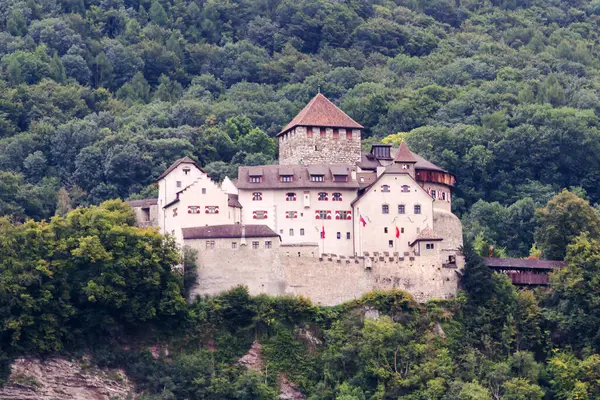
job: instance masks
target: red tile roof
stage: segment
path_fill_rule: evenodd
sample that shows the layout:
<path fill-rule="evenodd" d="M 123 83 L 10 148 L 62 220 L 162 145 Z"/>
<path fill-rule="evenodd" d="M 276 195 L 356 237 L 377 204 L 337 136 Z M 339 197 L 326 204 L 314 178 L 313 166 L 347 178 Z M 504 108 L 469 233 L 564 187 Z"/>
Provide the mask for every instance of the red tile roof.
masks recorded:
<path fill-rule="evenodd" d="M 278 136 L 297 126 L 320 127 L 351 128 L 349 129 L 363 129 L 363 126 L 359 124 L 340 109 L 322 94 L 318 93 L 278 134 Z"/>
<path fill-rule="evenodd" d="M 413 154 L 404 141 L 402 141 L 398 149 L 394 158 L 395 163 L 396 162 L 411 163 L 416 163 L 417 161 Z"/>

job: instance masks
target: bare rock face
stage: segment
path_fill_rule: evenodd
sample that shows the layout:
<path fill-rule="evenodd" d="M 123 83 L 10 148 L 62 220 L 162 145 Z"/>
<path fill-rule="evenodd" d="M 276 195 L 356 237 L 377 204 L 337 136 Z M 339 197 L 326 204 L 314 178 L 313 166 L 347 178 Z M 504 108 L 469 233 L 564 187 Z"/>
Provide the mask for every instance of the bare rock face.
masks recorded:
<path fill-rule="evenodd" d="M 280 391 L 279 400 L 305 400 L 304 395 L 299 391 L 297 387 L 294 383 L 289 381 L 285 375 L 281 375 L 280 380 Z"/>
<path fill-rule="evenodd" d="M 237 363 L 257 372 L 261 371 L 263 364 L 262 355 L 261 353 L 262 347 L 256 339 L 251 346 L 248 352 L 244 356 L 239 359 Z"/>
<path fill-rule="evenodd" d="M 53 358 L 44 360 L 24 358 L 19 358 L 12 364 L 12 372 L 6 386 L 0 388 L 0 400 L 54 400 L 58 399 L 65 400 L 95 400 L 132 399 L 136 398 L 133 388 L 123 371 L 115 369 L 109 370 L 90 366 L 85 359 L 72 361 L 62 358 Z"/>

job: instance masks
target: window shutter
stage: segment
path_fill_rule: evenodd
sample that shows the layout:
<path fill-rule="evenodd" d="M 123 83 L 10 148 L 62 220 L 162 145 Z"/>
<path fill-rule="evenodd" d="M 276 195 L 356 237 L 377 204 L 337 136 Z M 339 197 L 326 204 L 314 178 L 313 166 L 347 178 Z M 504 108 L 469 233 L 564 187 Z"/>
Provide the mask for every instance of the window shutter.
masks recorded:
<path fill-rule="evenodd" d="M 217 206 L 215 206 L 215 214 L 218 214 L 219 212 L 219 207 Z"/>
<path fill-rule="evenodd" d="M 353 219 L 352 218 L 352 211 L 347 211 L 347 212 L 346 216 L 347 215 L 346 219 L 349 220 Z"/>
<path fill-rule="evenodd" d="M 327 210 L 327 219 L 332 219 L 331 210 Z"/>
<path fill-rule="evenodd" d="M 335 219 L 338 220 L 341 218 L 340 213 L 341 212 L 337 211 L 335 213 Z"/>
<path fill-rule="evenodd" d="M 253 219 L 257 219 L 257 215 L 256 211 L 253 211 Z"/>
<path fill-rule="evenodd" d="M 315 213 L 315 219 L 320 219 L 320 215 L 318 210 L 316 210 Z"/>

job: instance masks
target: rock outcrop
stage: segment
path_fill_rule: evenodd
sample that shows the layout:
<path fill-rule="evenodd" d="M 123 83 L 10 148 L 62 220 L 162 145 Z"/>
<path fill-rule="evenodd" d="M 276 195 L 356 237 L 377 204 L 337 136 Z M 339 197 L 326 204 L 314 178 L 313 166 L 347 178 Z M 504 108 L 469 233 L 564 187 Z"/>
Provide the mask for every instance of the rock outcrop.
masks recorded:
<path fill-rule="evenodd" d="M 44 360 L 25 358 L 16 359 L 12 366 L 12 372 L 6 386 L 0 388 L 0 400 L 89 400 L 136 399 L 133 386 L 128 380 L 123 371 L 115 369 L 101 369 L 91 366 L 86 359 L 73 361 L 62 358 L 52 358 Z"/>

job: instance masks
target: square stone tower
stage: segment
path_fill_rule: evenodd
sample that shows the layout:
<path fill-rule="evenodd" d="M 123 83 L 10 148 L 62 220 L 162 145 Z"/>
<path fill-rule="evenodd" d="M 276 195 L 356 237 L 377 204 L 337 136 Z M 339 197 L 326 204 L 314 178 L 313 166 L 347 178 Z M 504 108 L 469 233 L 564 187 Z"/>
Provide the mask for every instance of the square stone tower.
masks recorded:
<path fill-rule="evenodd" d="M 278 135 L 279 153 L 279 163 L 283 165 L 340 164 L 347 164 L 354 165 L 361 161 L 361 131 L 363 127 L 351 118 L 319 92 Z"/>

